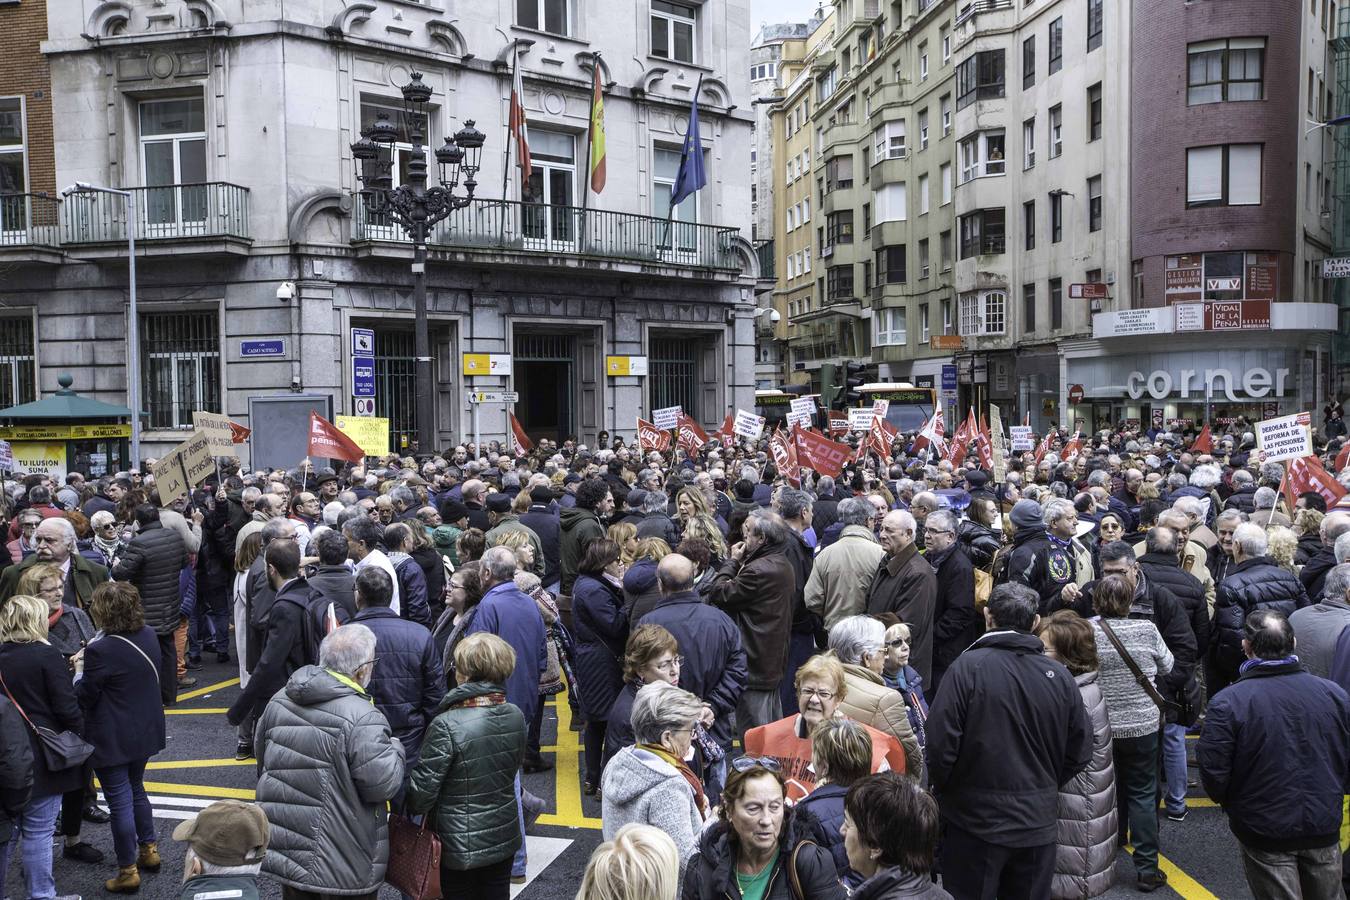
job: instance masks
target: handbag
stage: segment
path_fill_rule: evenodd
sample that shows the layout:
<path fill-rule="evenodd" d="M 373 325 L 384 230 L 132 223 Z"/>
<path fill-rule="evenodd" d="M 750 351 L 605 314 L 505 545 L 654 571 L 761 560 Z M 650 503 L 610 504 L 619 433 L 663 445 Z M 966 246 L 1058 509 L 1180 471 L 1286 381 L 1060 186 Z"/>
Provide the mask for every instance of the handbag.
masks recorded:
<path fill-rule="evenodd" d="M 788 863 L 788 873 L 791 892 L 794 900 L 807 900 L 801 881 L 797 863 L 799 853 L 804 846 L 808 845 L 817 846 L 814 841 L 805 840 L 797 844 L 790 855 Z"/>
<path fill-rule="evenodd" d="M 385 881 L 414 900 L 439 900 L 442 896 L 440 879 L 441 841 L 435 833 L 427 830 L 428 814 L 418 826 L 402 815 L 391 814 L 388 821 L 390 848 Z"/>
<path fill-rule="evenodd" d="M 64 770 L 81 766 L 92 754 L 95 748 L 73 731 L 58 732 L 48 727 L 35 725 L 9 691 L 2 674 L 0 674 L 0 685 L 9 699 L 38 737 L 47 769 L 52 772 Z"/>
<path fill-rule="evenodd" d="M 1159 709 L 1160 725 L 1164 724 L 1168 715 L 1178 717 L 1181 713 L 1181 707 L 1176 703 L 1163 698 L 1152 681 L 1143 673 L 1141 668 L 1120 641 L 1104 618 L 1099 618 L 1098 623 L 1140 685 Z"/>

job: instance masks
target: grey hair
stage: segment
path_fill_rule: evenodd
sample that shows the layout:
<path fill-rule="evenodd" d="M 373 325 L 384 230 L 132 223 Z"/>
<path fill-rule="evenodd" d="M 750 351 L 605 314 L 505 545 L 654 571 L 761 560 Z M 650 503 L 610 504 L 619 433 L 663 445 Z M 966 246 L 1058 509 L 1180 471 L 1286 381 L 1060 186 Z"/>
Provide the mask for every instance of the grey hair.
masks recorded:
<path fill-rule="evenodd" d="M 483 572 L 488 575 L 494 584 L 512 581 L 517 568 L 515 552 L 505 546 L 496 546 L 488 549 L 480 559 L 480 567 Z"/>
<path fill-rule="evenodd" d="M 416 495 L 411 489 L 404 485 L 400 485 L 391 489 L 388 494 L 390 500 L 401 505 L 405 509 L 413 505 L 416 501 Z"/>
<path fill-rule="evenodd" d="M 1159 525 L 1150 529 L 1147 533 L 1145 546 L 1148 553 L 1176 554 L 1178 550 L 1177 541 L 1177 532 L 1169 527 Z"/>
<path fill-rule="evenodd" d="M 103 525 L 115 522 L 115 518 L 113 514 L 106 510 L 99 510 L 92 515 L 90 519 L 90 524 L 92 528 L 97 529 L 102 527 Z"/>
<path fill-rule="evenodd" d="M 1284 466 L 1279 462 L 1268 462 L 1262 464 L 1260 470 L 1262 481 L 1268 482 L 1272 484 L 1277 484 L 1284 478 Z"/>
<path fill-rule="evenodd" d="M 665 512 L 668 506 L 668 498 L 663 492 L 657 491 L 648 491 L 643 498 L 642 509 L 643 513 L 661 513 Z"/>
<path fill-rule="evenodd" d="M 1238 469 L 1233 472 L 1232 477 L 1233 484 L 1239 486 L 1244 486 L 1254 482 L 1254 477 L 1247 469 Z"/>
<path fill-rule="evenodd" d="M 1076 514 L 1076 509 L 1073 503 L 1066 498 L 1055 497 L 1046 502 L 1042 511 L 1042 522 L 1047 527 L 1056 520 L 1066 515 Z"/>
<path fill-rule="evenodd" d="M 319 649 L 319 665 L 351 678 L 355 676 L 357 670 L 373 659 L 376 645 L 376 638 L 373 632 L 365 625 L 354 623 L 341 626 L 330 633 L 322 640 Z"/>
<path fill-rule="evenodd" d="M 782 517 L 776 513 L 760 508 L 751 511 L 746 520 L 745 527 L 753 527 L 754 531 L 768 544 L 780 544 L 787 540 L 788 534 L 788 527 Z"/>
<path fill-rule="evenodd" d="M 1209 490 L 1217 486 L 1221 480 L 1222 476 L 1221 470 L 1214 465 L 1200 465 L 1193 471 L 1190 477 L 1190 484 L 1203 489 Z"/>
<path fill-rule="evenodd" d="M 1350 564 L 1337 564 L 1327 575 L 1324 584 L 1323 597 L 1345 601 L 1350 590 Z"/>
<path fill-rule="evenodd" d="M 256 503 L 262 495 L 262 491 L 258 487 L 250 486 L 243 489 L 240 494 L 241 502 L 249 502 Z"/>
<path fill-rule="evenodd" d="M 1247 521 L 1248 517 L 1246 513 L 1238 509 L 1231 509 L 1220 512 L 1216 518 L 1216 527 L 1220 524 L 1226 522 L 1232 522 L 1243 523 Z M 1177 512 L 1182 512 L 1178 508 Z"/>
<path fill-rule="evenodd" d="M 200 863 L 202 875 L 235 876 L 255 876 L 260 874 L 263 860 L 260 859 L 257 863 L 235 866 L 226 866 L 215 864 L 195 854 L 190 845 L 185 849 L 185 867 L 190 868 L 193 859 Z"/>
<path fill-rule="evenodd" d="M 655 681 L 642 687 L 637 691 L 631 711 L 630 722 L 638 743 L 658 744 L 663 733 L 690 728 L 702 714 L 703 702 L 695 695 L 665 681 Z"/>
<path fill-rule="evenodd" d="M 799 518 L 812 508 L 813 502 L 811 495 L 805 491 L 791 488 L 784 488 L 779 494 L 777 503 L 779 513 L 786 519 L 790 520 Z"/>
<path fill-rule="evenodd" d="M 1090 473 L 1087 479 L 1088 486 L 1106 486 L 1109 482 L 1109 474 L 1103 469 L 1098 469 Z"/>
<path fill-rule="evenodd" d="M 1254 498 L 1254 505 L 1257 510 L 1273 509 L 1277 500 L 1277 494 L 1274 489 L 1266 486 L 1262 486 L 1255 491 Z"/>
<path fill-rule="evenodd" d="M 281 537 L 283 533 L 288 527 L 294 529 L 294 522 L 286 518 L 273 518 L 266 522 L 261 530 L 262 540 L 264 546 L 273 541 Z"/>
<path fill-rule="evenodd" d="M 1204 507 L 1199 499 L 1191 496 L 1183 496 L 1175 499 L 1173 503 L 1173 508 L 1178 510 L 1193 520 L 1199 520 L 1204 518 Z"/>
<path fill-rule="evenodd" d="M 77 550 L 78 536 L 72 523 L 63 517 L 51 517 L 42 519 L 38 526 L 48 523 L 53 523 L 61 533 L 63 539 L 73 554 Z"/>
<path fill-rule="evenodd" d="M 936 494 L 929 491 L 924 491 L 915 495 L 910 502 L 911 508 L 916 507 L 920 507 L 931 512 L 941 507 L 941 503 Z"/>
<path fill-rule="evenodd" d="M 875 515 L 875 509 L 871 503 L 862 498 L 851 497 L 838 502 L 836 513 L 837 520 L 846 526 L 853 525 L 866 526 L 872 521 Z"/>
<path fill-rule="evenodd" d="M 879 620 L 867 615 L 856 615 L 839 620 L 829 629 L 829 647 L 844 664 L 862 665 L 864 656 L 870 653 L 877 653 L 884 647 L 886 627 Z"/>
<path fill-rule="evenodd" d="M 1169 490 L 1174 491 L 1186 486 L 1187 482 L 1186 476 L 1176 473 L 1171 473 L 1167 479 L 1167 483 Z"/>
<path fill-rule="evenodd" d="M 832 494 L 835 486 L 835 479 L 831 476 L 825 475 L 821 475 L 816 483 L 816 487 L 818 494 Z"/>
<path fill-rule="evenodd" d="M 1346 533 L 1337 538 L 1333 547 L 1333 551 L 1337 564 L 1350 562 L 1350 533 Z"/>
<path fill-rule="evenodd" d="M 338 518 L 345 506 L 340 502 L 335 499 L 324 506 L 322 512 L 322 519 L 324 523 L 330 527 L 334 528 L 338 527 Z"/>
<path fill-rule="evenodd" d="M 1245 558 L 1259 557 L 1265 555 L 1268 549 L 1268 538 L 1266 532 L 1259 525 L 1252 523 L 1244 523 L 1235 529 L 1233 539 L 1234 546 L 1239 549 Z"/>
<path fill-rule="evenodd" d="M 1321 525 L 1322 532 L 1324 536 L 1324 543 L 1330 541 L 1333 545 L 1340 536 L 1350 531 L 1350 516 L 1341 511 L 1333 511 L 1325 516 Z"/>
<path fill-rule="evenodd" d="M 659 477 L 659 473 L 649 467 L 647 467 L 640 470 L 637 476 L 637 480 L 639 484 L 644 483 L 648 480 L 654 477 Z"/>
<path fill-rule="evenodd" d="M 958 525 L 958 520 L 956 515 L 948 509 L 940 509 L 930 513 L 926 519 L 925 525 L 935 526 L 941 530 L 949 530 L 956 533 Z"/>

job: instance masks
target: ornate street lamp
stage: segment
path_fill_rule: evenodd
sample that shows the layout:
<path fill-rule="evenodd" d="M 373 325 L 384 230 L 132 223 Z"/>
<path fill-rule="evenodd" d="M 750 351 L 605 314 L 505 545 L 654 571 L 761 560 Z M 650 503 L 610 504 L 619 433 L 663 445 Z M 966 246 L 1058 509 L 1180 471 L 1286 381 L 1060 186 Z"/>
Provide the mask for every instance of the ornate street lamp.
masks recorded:
<path fill-rule="evenodd" d="M 467 119 L 459 132 L 434 151 L 439 184 L 428 186 L 427 148 L 423 144 L 427 105 L 433 93 L 419 72 L 410 73 L 410 82 L 400 88 L 404 101 L 402 129 L 412 147 L 407 154 L 407 184 L 393 186 L 393 147 L 403 135 L 385 113 L 379 113 L 373 125 L 361 131 L 361 139 L 350 145 L 361 187 L 358 193 L 368 215 L 395 222 L 411 237 L 414 250 L 412 270 L 414 280 L 416 381 L 416 424 L 419 455 L 435 452 L 435 395 L 427 316 L 425 268 L 427 239 L 431 228 L 455 211 L 468 206 L 473 200 L 485 136 Z M 463 195 L 454 194 L 463 178 Z"/>

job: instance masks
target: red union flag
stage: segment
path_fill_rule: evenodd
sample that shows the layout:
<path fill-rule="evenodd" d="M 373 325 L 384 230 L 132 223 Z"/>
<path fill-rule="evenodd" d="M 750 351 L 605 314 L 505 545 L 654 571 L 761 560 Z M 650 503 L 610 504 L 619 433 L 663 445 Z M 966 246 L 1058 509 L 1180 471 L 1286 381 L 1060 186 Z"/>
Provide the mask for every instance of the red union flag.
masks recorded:
<path fill-rule="evenodd" d="M 308 455 L 312 457 L 320 457 L 358 462 L 364 459 L 365 453 L 355 442 L 331 423 L 311 410 L 309 433 Z"/>
<path fill-rule="evenodd" d="M 509 419 L 512 432 L 516 446 L 516 456 L 523 456 L 534 448 L 533 441 L 529 438 L 524 429 L 513 413 L 509 413 Z"/>
<path fill-rule="evenodd" d="M 866 443 L 870 444 L 868 448 L 874 451 L 885 460 L 889 459 L 894 441 L 898 434 L 897 430 L 882 417 L 874 414 Z"/>
<path fill-rule="evenodd" d="M 247 441 L 251 434 L 251 429 L 247 427 L 231 421 L 230 423 L 232 444 L 241 444 Z"/>
<path fill-rule="evenodd" d="M 974 420 L 972 407 L 967 418 L 957 428 L 947 449 L 947 459 L 955 467 L 961 466 L 967 453 L 974 434 L 978 427 Z"/>
<path fill-rule="evenodd" d="M 1288 471 L 1283 481 L 1289 510 L 1294 510 L 1297 497 L 1306 492 L 1316 492 L 1322 496 L 1329 507 L 1337 505 L 1347 493 L 1334 476 L 1325 469 L 1320 459 L 1314 455 L 1288 460 Z"/>
<path fill-rule="evenodd" d="M 1081 435 L 1081 431 L 1075 431 L 1074 438 L 1064 445 L 1061 455 L 1061 460 L 1068 460 L 1072 454 L 1076 454 L 1082 450 L 1083 442 Z"/>
<path fill-rule="evenodd" d="M 670 447 L 670 436 L 668 432 L 659 429 L 653 424 L 638 417 L 637 426 L 639 449 L 643 452 L 655 451 L 663 452 Z"/>
<path fill-rule="evenodd" d="M 794 425 L 793 432 L 799 463 L 813 470 L 819 474 L 838 477 L 841 473 L 845 462 L 852 451 L 847 445 L 835 442 L 813 430 Z"/>
<path fill-rule="evenodd" d="M 796 450 L 793 441 L 789 440 L 789 436 L 780 429 L 776 429 L 769 442 L 769 449 L 774 459 L 776 469 L 795 487 L 800 487 L 800 469 Z"/>
<path fill-rule="evenodd" d="M 1334 462 L 1334 467 L 1337 473 L 1343 470 L 1350 459 L 1350 440 L 1347 440 L 1337 455 Z"/>
<path fill-rule="evenodd" d="M 1207 421 L 1201 431 L 1190 448 L 1191 452 L 1201 454 L 1211 454 L 1213 451 L 1212 437 L 1210 427 Z"/>
<path fill-rule="evenodd" d="M 684 413 L 678 418 L 677 429 L 678 437 L 677 446 L 690 456 L 708 442 L 708 436 L 695 420 Z"/>
<path fill-rule="evenodd" d="M 1043 439 L 1037 447 L 1035 451 L 1035 461 L 1037 465 L 1049 450 L 1055 432 L 1051 427 L 1047 432 Z"/>

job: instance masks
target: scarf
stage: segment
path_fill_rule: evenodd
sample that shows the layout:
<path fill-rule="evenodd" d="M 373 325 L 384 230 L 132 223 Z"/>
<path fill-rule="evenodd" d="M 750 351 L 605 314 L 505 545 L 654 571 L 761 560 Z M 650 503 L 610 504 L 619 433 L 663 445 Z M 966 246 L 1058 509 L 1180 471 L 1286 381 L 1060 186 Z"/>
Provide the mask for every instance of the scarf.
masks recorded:
<path fill-rule="evenodd" d="M 108 541 L 96 535 L 92 538 L 94 547 L 105 557 L 111 567 L 114 563 L 121 544 L 120 538 L 112 541 Z"/>
<path fill-rule="evenodd" d="M 64 606 L 62 605 L 55 610 L 52 614 L 50 614 L 48 619 L 49 631 L 54 627 L 61 618 L 64 611 Z"/>
<path fill-rule="evenodd" d="M 404 560 L 411 559 L 410 555 L 404 552 L 390 552 L 386 554 L 391 564 L 396 570 Z"/>
<path fill-rule="evenodd" d="M 1278 659 L 1263 659 L 1255 658 L 1249 659 L 1240 664 L 1239 669 L 1239 673 L 1241 674 L 1256 668 L 1272 667 L 1270 668 L 1299 664 L 1299 657 L 1295 654 L 1290 654 L 1289 656 Z"/>
<path fill-rule="evenodd" d="M 706 818 L 708 806 L 701 780 L 693 772 L 683 760 L 678 759 L 666 749 L 658 745 L 646 743 L 640 743 L 637 747 L 652 753 L 668 763 L 676 769 L 689 785 L 694 794 L 697 808 L 701 816 Z"/>
<path fill-rule="evenodd" d="M 501 692 L 491 692 L 486 694 L 470 697 L 452 704 L 448 708 L 453 709 L 486 707 L 500 705 L 506 702 L 505 694 Z"/>

